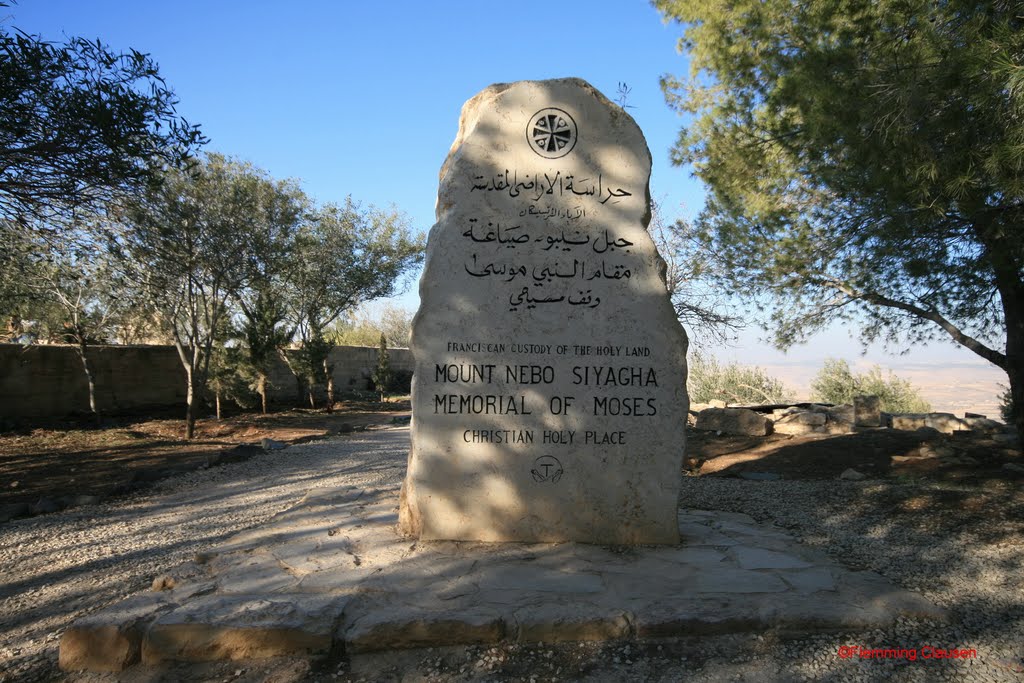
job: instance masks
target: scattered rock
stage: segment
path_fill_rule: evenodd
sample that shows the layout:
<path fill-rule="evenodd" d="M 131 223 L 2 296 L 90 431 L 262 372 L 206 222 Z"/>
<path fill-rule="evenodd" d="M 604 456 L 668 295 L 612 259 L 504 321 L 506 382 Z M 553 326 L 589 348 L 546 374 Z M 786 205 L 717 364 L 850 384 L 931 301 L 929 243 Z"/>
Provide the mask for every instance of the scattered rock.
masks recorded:
<path fill-rule="evenodd" d="M 928 443 L 921 446 L 917 451 L 918 457 L 925 458 L 932 458 L 947 459 L 957 456 L 957 451 L 953 447 L 946 445 L 937 445 Z"/>
<path fill-rule="evenodd" d="M 860 481 L 866 479 L 868 476 L 852 468 L 848 468 L 842 472 L 839 478 L 843 480 L 854 481 Z"/>
<path fill-rule="evenodd" d="M 1003 470 L 1020 474 L 1024 474 L 1024 466 L 1017 463 L 1004 463 L 1001 468 Z"/>
<path fill-rule="evenodd" d="M 164 575 L 160 575 L 155 578 L 152 583 L 151 590 L 158 592 L 161 591 L 171 590 L 175 588 L 177 584 L 176 578 L 166 574 Z"/>
<path fill-rule="evenodd" d="M 724 434 L 754 436 L 765 436 L 771 432 L 771 420 L 765 416 L 748 409 L 738 408 L 711 408 L 703 410 L 698 416 L 696 429 L 720 432 Z"/>
<path fill-rule="evenodd" d="M 705 459 L 690 456 L 686 458 L 684 464 L 685 469 L 692 471 L 697 471 L 704 465 Z"/>
<path fill-rule="evenodd" d="M 268 438 L 263 438 L 261 442 L 261 446 L 264 451 L 282 450 L 288 446 L 285 443 Z"/>

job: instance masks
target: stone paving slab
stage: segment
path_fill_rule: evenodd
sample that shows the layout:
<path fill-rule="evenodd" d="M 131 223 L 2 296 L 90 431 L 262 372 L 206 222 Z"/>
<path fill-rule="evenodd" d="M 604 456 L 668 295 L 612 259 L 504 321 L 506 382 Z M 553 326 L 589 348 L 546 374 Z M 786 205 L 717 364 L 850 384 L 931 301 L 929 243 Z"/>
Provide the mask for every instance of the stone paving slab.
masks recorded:
<path fill-rule="evenodd" d="M 524 642 L 664 637 L 768 630 L 796 632 L 884 627 L 901 615 L 945 620 L 945 612 L 913 593 L 898 588 L 876 573 L 844 569 L 819 550 L 803 546 L 783 531 L 740 514 L 697 510 L 680 511 L 680 546 L 619 547 L 578 544 L 492 544 L 472 542 L 418 542 L 397 533 L 397 489 L 315 491 L 265 525 L 242 533 L 193 562 L 168 572 L 173 590 L 144 594 L 75 622 L 61 639 L 60 664 L 66 670 L 118 671 L 138 662 L 183 661 L 279 656 L 315 656 L 343 649 L 354 652 L 518 640 Z"/>

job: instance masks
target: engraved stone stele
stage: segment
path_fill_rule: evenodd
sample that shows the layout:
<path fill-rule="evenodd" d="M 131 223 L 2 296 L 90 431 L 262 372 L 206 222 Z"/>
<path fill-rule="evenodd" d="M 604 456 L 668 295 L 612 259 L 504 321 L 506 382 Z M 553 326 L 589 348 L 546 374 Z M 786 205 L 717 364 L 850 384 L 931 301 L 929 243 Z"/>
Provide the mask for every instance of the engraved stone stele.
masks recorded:
<path fill-rule="evenodd" d="M 492 85 L 467 102 L 462 110 L 458 135 L 441 170 L 436 223 L 430 232 L 412 343 L 414 358 L 412 448 L 400 503 L 401 531 L 425 540 L 451 540 L 678 544 L 677 511 L 688 401 L 685 391 L 687 338 L 674 313 L 663 278 L 664 266 L 648 233 L 651 156 L 634 119 L 583 80 L 561 79 Z"/>

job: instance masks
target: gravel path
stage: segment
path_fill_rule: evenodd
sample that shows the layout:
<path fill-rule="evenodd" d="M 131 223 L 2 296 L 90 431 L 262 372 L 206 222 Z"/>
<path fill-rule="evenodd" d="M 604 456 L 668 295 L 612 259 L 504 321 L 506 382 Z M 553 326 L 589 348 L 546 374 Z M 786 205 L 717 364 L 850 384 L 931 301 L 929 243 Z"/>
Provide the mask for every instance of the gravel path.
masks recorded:
<path fill-rule="evenodd" d="M 148 587 L 156 576 L 246 528 L 257 526 L 296 503 L 308 490 L 349 485 L 368 486 L 401 479 L 408 450 L 408 429 L 375 431 L 261 454 L 246 461 L 198 471 L 166 480 L 143 493 L 114 503 L 72 509 L 65 512 L 14 521 L 0 527 L 0 682 L 48 680 L 56 674 L 57 646 L 62 631 L 77 617 L 107 606 Z"/>
<path fill-rule="evenodd" d="M 946 625 L 905 620 L 886 630 L 785 639 L 774 633 L 681 639 L 646 643 L 600 643 L 452 648 L 361 656 L 312 669 L 303 661 L 220 663 L 155 671 L 135 670 L 123 676 L 63 674 L 56 667 L 59 634 L 73 619 L 148 588 L 154 577 L 246 528 L 259 525 L 315 488 L 398 484 L 404 471 L 408 429 L 387 429 L 262 454 L 247 461 L 176 477 L 129 499 L 0 525 L 0 682 L 58 680 L 81 681 L 180 681 L 420 680 L 755 681 L 930 681 L 943 680 L 1024 682 L 1024 674 L 1014 671 L 1024 651 L 1024 493 L 996 482 L 982 491 L 959 491 L 955 486 L 869 482 L 761 482 L 707 478 L 684 478 L 682 495 L 686 507 L 737 511 L 791 530 L 809 544 L 821 547 L 848 566 L 870 568 L 950 609 L 955 617 Z M 919 659 L 840 658 L 843 647 L 914 649 Z M 976 659 L 925 660 L 920 655 L 924 647 L 977 650 Z"/>

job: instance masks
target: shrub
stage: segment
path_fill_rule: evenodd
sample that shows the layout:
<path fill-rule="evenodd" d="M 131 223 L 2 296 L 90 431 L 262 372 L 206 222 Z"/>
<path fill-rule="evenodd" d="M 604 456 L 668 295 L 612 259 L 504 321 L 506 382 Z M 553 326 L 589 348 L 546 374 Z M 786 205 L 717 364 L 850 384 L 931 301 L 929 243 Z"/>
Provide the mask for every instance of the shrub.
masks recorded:
<path fill-rule="evenodd" d="M 387 345 L 387 340 L 385 334 L 381 332 L 380 336 L 378 352 L 378 363 L 372 374 L 372 381 L 380 396 L 380 402 L 383 403 L 393 377 Z"/>
<path fill-rule="evenodd" d="M 875 395 L 879 397 L 880 406 L 883 411 L 891 413 L 922 413 L 931 411 L 931 406 L 920 394 L 919 390 L 908 381 L 895 376 L 890 370 L 887 377 L 883 377 L 881 368 L 876 365 L 866 373 L 854 374 L 845 360 L 835 359 L 826 359 L 824 365 L 812 381 L 812 400 L 835 404 L 851 404 L 856 395 Z"/>
<path fill-rule="evenodd" d="M 1010 389 L 1004 385 L 1001 385 L 1004 390 L 999 396 L 1000 406 L 999 408 L 1001 417 L 1004 423 L 1012 425 L 1014 420 L 1012 395 Z"/>
<path fill-rule="evenodd" d="M 413 374 L 412 370 L 402 369 L 394 369 L 392 372 L 392 378 L 387 388 L 389 393 L 397 395 L 407 395 L 411 393 L 411 385 Z"/>
<path fill-rule="evenodd" d="M 724 365 L 714 358 L 694 351 L 689 360 L 687 387 L 691 401 L 699 403 L 707 403 L 715 399 L 733 403 L 781 403 L 789 401 L 793 393 L 779 379 L 769 376 L 761 367 L 741 365 L 735 362 Z"/>

